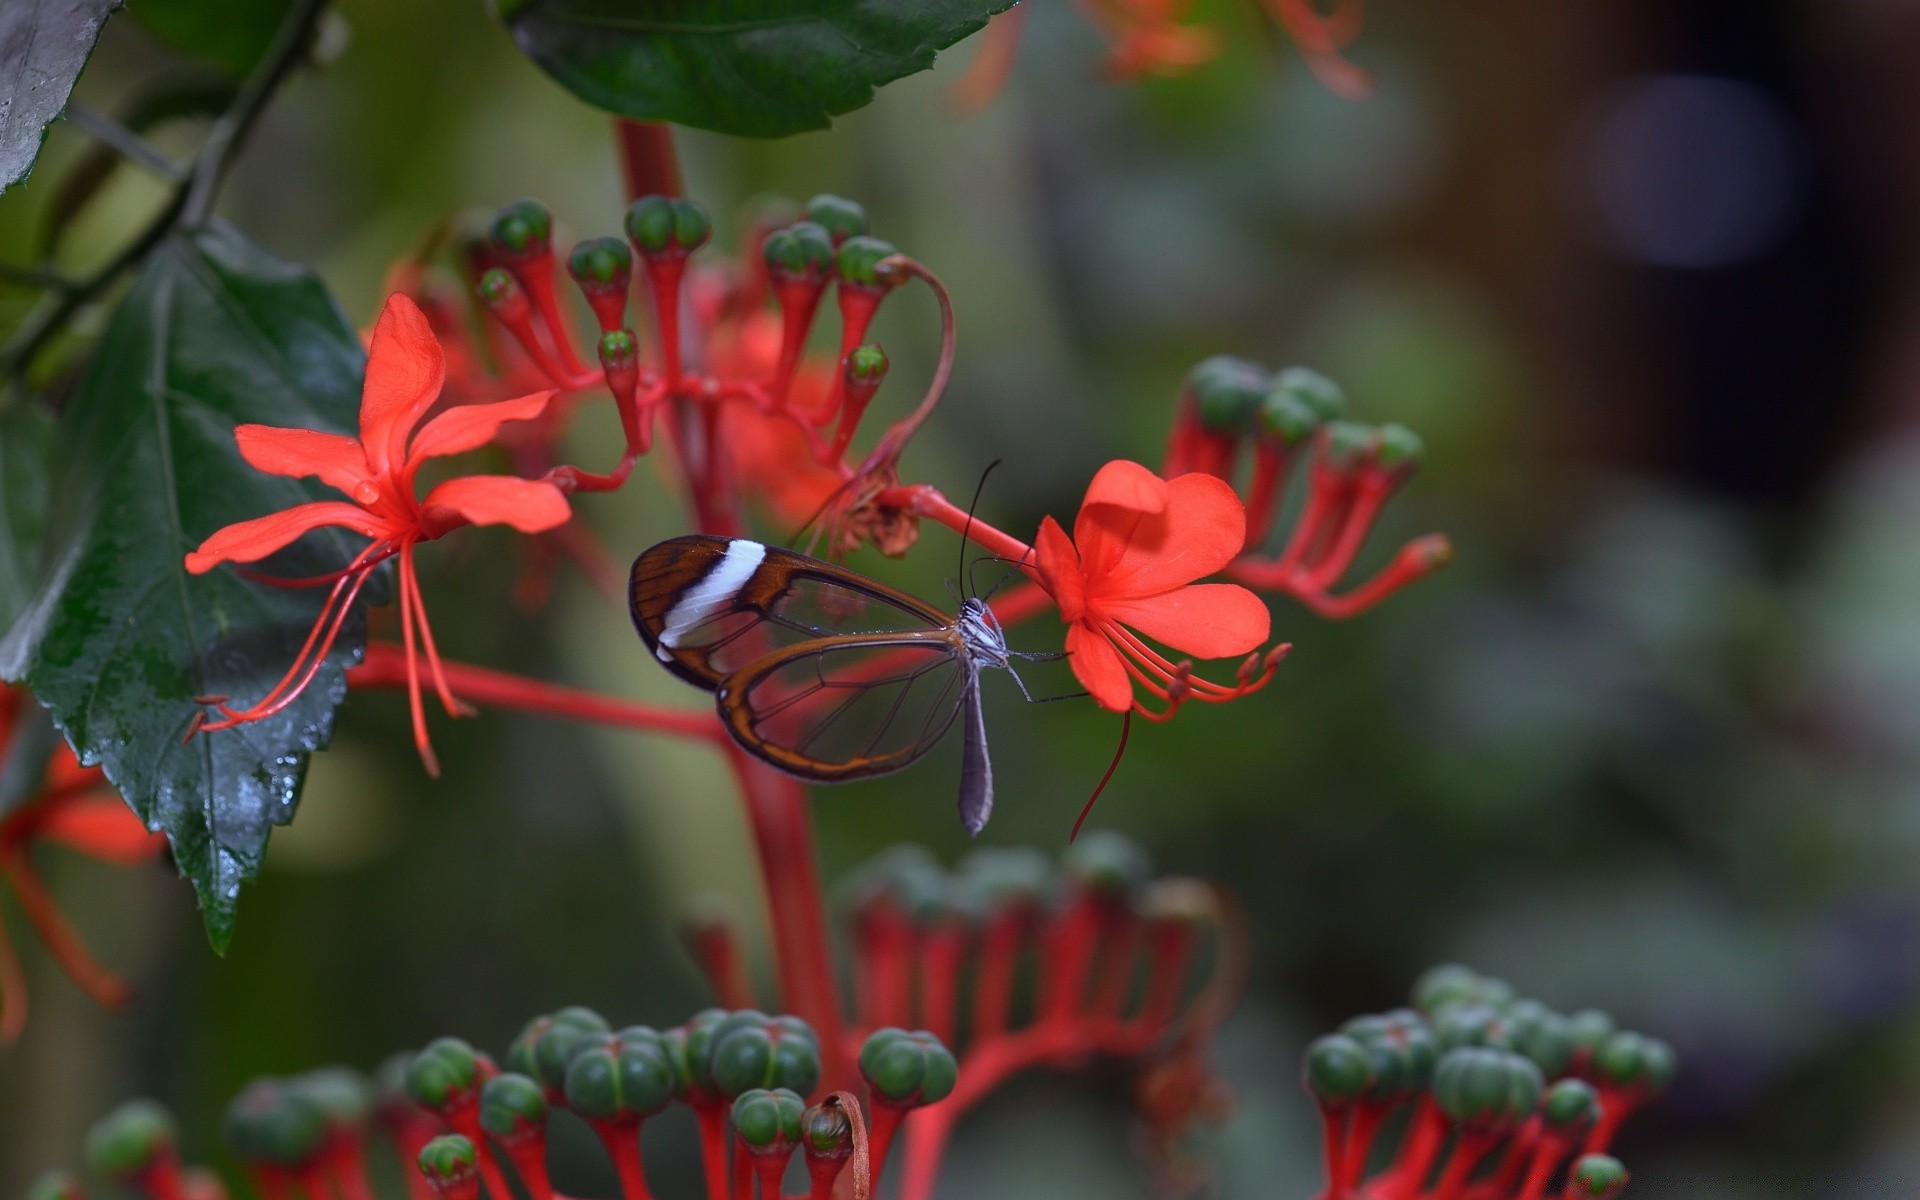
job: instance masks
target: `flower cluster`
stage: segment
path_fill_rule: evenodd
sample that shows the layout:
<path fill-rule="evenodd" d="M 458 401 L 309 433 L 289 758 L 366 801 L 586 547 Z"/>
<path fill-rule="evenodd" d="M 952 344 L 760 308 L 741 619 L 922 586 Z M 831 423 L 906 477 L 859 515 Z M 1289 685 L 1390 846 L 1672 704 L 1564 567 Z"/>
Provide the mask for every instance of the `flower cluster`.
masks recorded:
<path fill-rule="evenodd" d="M 1414 988 L 1414 1007 L 1355 1018 L 1308 1047 L 1302 1082 L 1321 1108 L 1328 1200 L 1538 1200 L 1555 1193 L 1569 1200 L 1608 1200 L 1625 1188 L 1627 1173 L 1606 1153 L 1624 1118 L 1664 1092 L 1676 1065 L 1666 1043 L 1617 1027 L 1611 1017 L 1595 1009 L 1564 1016 L 1536 1001 L 1519 997 L 1509 985 L 1453 964 L 1429 971 Z M 1409 1108 L 1412 1116 L 1387 1166 L 1375 1172 L 1376 1137 L 1393 1112 Z M 1564 1174 L 1561 1193 L 1547 1191 Z"/>
<path fill-rule="evenodd" d="M 560 1200 L 549 1178 L 547 1142 L 551 1115 L 564 1109 L 597 1133 L 617 1171 L 623 1200 L 650 1200 L 640 1136 L 643 1124 L 675 1103 L 687 1105 L 696 1119 L 709 1200 L 777 1199 L 795 1150 L 803 1156 L 810 1182 L 806 1200 L 828 1200 L 844 1173 L 850 1181 L 843 1194 L 865 1200 L 886 1159 L 888 1142 L 904 1116 L 940 1103 L 955 1087 L 956 1063 L 939 1039 L 924 1031 L 881 1029 L 866 1038 L 858 1053 L 866 1103 L 849 1091 L 832 1091 L 810 1105 L 807 1098 L 822 1090 L 819 1042 L 805 1021 L 748 1010 L 707 1010 L 675 1028 L 613 1027 L 590 1009 L 572 1007 L 532 1020 L 498 1061 L 458 1038 L 439 1038 L 417 1053 L 395 1055 L 371 1079 L 347 1067 L 328 1067 L 295 1077 L 254 1080 L 230 1104 L 222 1129 L 227 1147 L 262 1200 L 285 1200 L 294 1195 L 373 1200 L 369 1151 L 379 1133 L 401 1158 L 411 1200 L 498 1200 Z M 97 1123 L 87 1140 L 90 1166 L 103 1180 L 152 1200 L 225 1200 L 227 1189 L 217 1174 L 182 1166 L 173 1119 L 151 1100 L 127 1103 Z M 32 1200 L 84 1200 L 80 1183 L 67 1172 L 53 1171 L 34 1185 Z"/>
<path fill-rule="evenodd" d="M 1172 1171 L 1182 1137 L 1195 1123 L 1222 1110 L 1224 1092 L 1205 1065 L 1209 1040 L 1238 992 L 1246 952 L 1236 912 L 1216 890 L 1196 879 L 1152 878 L 1149 860 L 1137 844 L 1106 830 L 1076 840 L 1056 865 L 1036 850 L 979 848 L 947 872 L 921 846 L 898 846 L 857 869 L 843 886 L 854 955 L 856 1032 L 916 1026 L 959 1052 L 951 1099 L 905 1121 L 902 1200 L 929 1200 L 953 1126 L 1012 1076 L 1031 1069 L 1079 1070 L 1094 1057 L 1125 1064 L 1135 1073 L 1144 1141 L 1158 1171 Z M 689 926 L 688 944 L 724 1003 L 749 1001 L 738 968 L 737 936 L 709 913 Z M 875 1111 L 875 1144 L 891 1142 L 895 1113 Z M 1030 994 L 1020 983 L 1031 973 L 1035 983 Z"/>
<path fill-rule="evenodd" d="M 99 965 L 60 912 L 31 859 L 34 844 L 57 845 L 102 862 L 131 867 L 153 860 L 164 849 L 165 837 L 149 831 L 109 787 L 99 767 L 83 767 L 24 689 L 0 685 L 0 879 L 12 890 L 25 916 L 64 971 L 99 1003 L 117 1007 L 129 998 L 125 983 Z M 13 1043 L 23 1031 L 29 1014 L 25 974 L 4 929 L 0 925 L 0 1044 Z"/>
<path fill-rule="evenodd" d="M 1122 83 L 1150 76 L 1180 76 L 1218 57 L 1223 44 L 1221 32 L 1211 24 L 1191 20 L 1194 0 L 1084 0 L 1080 7 L 1109 43 L 1104 66 L 1110 77 Z M 1371 74 L 1348 61 L 1341 52 L 1358 37 L 1364 24 L 1366 0 L 1334 0 L 1332 10 L 1322 13 L 1313 0 L 1257 0 L 1256 11 L 1290 38 L 1320 83 L 1342 97 L 1357 100 L 1370 96 L 1375 85 Z M 1009 79 L 1027 7 L 1021 4 L 992 18 L 967 74 L 955 85 L 956 100 L 967 110 L 983 107 L 997 96 Z"/>

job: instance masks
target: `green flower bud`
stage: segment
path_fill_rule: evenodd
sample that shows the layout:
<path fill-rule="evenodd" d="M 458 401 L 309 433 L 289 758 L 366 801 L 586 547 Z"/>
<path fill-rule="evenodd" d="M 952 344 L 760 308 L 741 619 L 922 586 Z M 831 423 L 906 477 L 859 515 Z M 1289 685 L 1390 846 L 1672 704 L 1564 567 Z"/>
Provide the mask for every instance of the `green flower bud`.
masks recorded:
<path fill-rule="evenodd" d="M 714 1030 L 706 1074 L 709 1090 L 723 1096 L 737 1096 L 752 1089 L 783 1088 L 805 1095 L 817 1085 L 820 1072 L 818 1037 L 807 1023 L 794 1017 L 767 1018 L 762 1014 L 744 1011 Z"/>
<path fill-rule="evenodd" d="M 1346 405 L 1344 393 L 1338 384 L 1317 372 L 1303 366 L 1293 366 L 1281 370 L 1274 380 L 1269 396 L 1284 396 L 1300 404 L 1310 411 L 1322 422 L 1336 419 L 1344 413 Z"/>
<path fill-rule="evenodd" d="M 1052 862 L 1040 851 L 1027 847 L 981 847 L 968 854 L 959 865 L 959 875 L 989 909 L 1031 906 L 1043 899 L 1053 888 L 1054 870 Z"/>
<path fill-rule="evenodd" d="M 504 316 L 510 315 L 527 304 L 525 293 L 511 273 L 495 266 L 482 273 L 477 285 L 477 292 L 483 303 L 491 310 Z"/>
<path fill-rule="evenodd" d="M 1061 860 L 1062 870 L 1068 878 L 1084 888 L 1105 895 L 1131 898 L 1143 888 L 1151 875 L 1151 862 L 1144 850 L 1129 838 L 1110 830 L 1093 830 L 1085 833 L 1068 847 Z"/>
<path fill-rule="evenodd" d="M 423 1107 L 438 1111 L 457 1104 L 478 1086 L 480 1079 L 479 1055 L 463 1039 L 444 1037 L 435 1040 L 414 1057 L 407 1071 L 406 1082 L 408 1091 L 415 1101 Z"/>
<path fill-rule="evenodd" d="M 509 204 L 498 211 L 489 231 L 490 240 L 497 249 L 511 256 L 528 256 L 547 252 L 550 248 L 552 220 L 549 210 L 537 201 L 529 199 Z"/>
<path fill-rule="evenodd" d="M 1604 1080 L 1620 1087 L 1641 1089 L 1651 1094 L 1661 1092 L 1670 1081 L 1675 1067 L 1673 1052 L 1664 1042 L 1630 1031 L 1621 1030 L 1615 1033 L 1603 1042 L 1594 1057 L 1594 1066 Z"/>
<path fill-rule="evenodd" d="M 1503 1016 L 1493 1008 L 1480 1003 L 1463 1003 L 1443 1010 L 1433 1021 L 1434 1036 L 1442 1052 L 1465 1046 L 1491 1047 L 1502 1050 L 1514 1050 L 1512 1031 Z"/>
<path fill-rule="evenodd" d="M 546 1096 L 540 1084 L 526 1075 L 508 1072 L 489 1080 L 481 1091 L 479 1120 L 483 1129 L 503 1141 L 517 1140 L 532 1133 L 544 1131 L 548 1110 Z"/>
<path fill-rule="evenodd" d="M 434 1137 L 423 1146 L 417 1158 L 417 1164 L 422 1175 L 437 1189 L 457 1185 L 473 1178 L 477 1168 L 477 1155 L 475 1145 L 467 1138 L 456 1133 Z"/>
<path fill-rule="evenodd" d="M 54 1169 L 40 1174 L 29 1186 L 26 1192 L 26 1200 L 86 1200 L 85 1193 L 78 1178 L 69 1171 Z"/>
<path fill-rule="evenodd" d="M 1505 1019 L 1513 1049 L 1531 1058 L 1548 1078 L 1557 1078 L 1568 1071 L 1574 1051 L 1574 1040 L 1569 1020 L 1535 1000 L 1517 1000 L 1507 1008 Z"/>
<path fill-rule="evenodd" d="M 1150 882 L 1141 897 L 1139 907 L 1140 915 L 1153 921 L 1184 925 L 1203 926 L 1211 923 L 1218 914 L 1216 895 L 1208 885 L 1199 880 L 1177 876 L 1166 876 Z"/>
<path fill-rule="evenodd" d="M 812 221 L 802 221 L 768 234 L 763 244 L 763 258 L 770 273 L 777 278 L 823 280 L 834 271 L 836 257 L 834 242 L 826 229 Z"/>
<path fill-rule="evenodd" d="M 1410 470 L 1417 466 L 1424 452 L 1424 442 L 1417 434 L 1403 425 L 1387 423 L 1378 430 L 1377 460 L 1382 466 L 1392 470 Z"/>
<path fill-rule="evenodd" d="M 1575 1163 L 1569 1174 L 1567 1196 L 1584 1200 L 1610 1200 L 1622 1192 L 1629 1180 L 1628 1172 L 1617 1159 L 1601 1154 L 1591 1154 L 1583 1157 Z"/>
<path fill-rule="evenodd" d="M 655 195 L 638 198 L 629 206 L 625 219 L 625 229 L 630 240 L 644 257 L 666 254 L 686 254 L 704 245 L 711 235 L 711 220 L 701 206 L 689 200 Z"/>
<path fill-rule="evenodd" d="M 564 1085 L 566 1069 L 575 1051 L 587 1041 L 610 1033 L 610 1027 L 600 1015 L 582 1006 L 570 1006 L 555 1013 L 534 1018 L 513 1041 L 505 1055 L 507 1069 L 532 1078 L 556 1094 Z"/>
<path fill-rule="evenodd" d="M 923 845 L 902 843 L 883 850 L 845 876 L 837 888 L 841 901 L 851 908 L 862 908 L 890 898 L 897 877 L 908 871 L 925 871 L 940 872 L 939 863 Z"/>
<path fill-rule="evenodd" d="M 631 366 L 637 358 L 637 340 L 631 330 L 625 328 L 606 331 L 600 336 L 597 346 L 598 357 L 603 366 L 609 369 Z"/>
<path fill-rule="evenodd" d="M 1289 446 L 1298 445 L 1319 428 L 1323 418 L 1318 412 L 1297 396 L 1283 390 L 1276 389 L 1268 392 L 1258 411 L 1262 431 Z"/>
<path fill-rule="evenodd" d="M 817 195 L 807 202 L 804 214 L 807 219 L 825 228 L 831 235 L 836 245 L 850 238 L 869 233 L 869 219 L 864 207 L 854 201 L 828 194 Z"/>
<path fill-rule="evenodd" d="M 850 381 L 877 386 L 884 377 L 889 367 L 889 361 L 883 349 L 876 344 L 865 344 L 855 348 L 848 357 L 847 372 Z"/>
<path fill-rule="evenodd" d="M 801 1120 L 802 1147 L 809 1158 L 841 1159 L 851 1155 L 853 1148 L 852 1124 L 842 1104 L 822 1102 L 807 1109 Z"/>
<path fill-rule="evenodd" d="M 582 241 L 576 245 L 569 256 L 568 265 L 569 273 L 586 292 L 604 291 L 623 292 L 628 288 L 631 276 L 632 256 L 627 243 L 615 237 L 602 237 Z"/>
<path fill-rule="evenodd" d="M 755 1088 L 741 1093 L 732 1104 L 731 1117 L 734 1127 L 751 1152 L 787 1153 L 800 1139 L 806 1106 L 800 1096 L 787 1089 L 763 1089 Z"/>
<path fill-rule="evenodd" d="M 296 1166 L 308 1162 L 320 1147 L 327 1131 L 326 1114 L 311 1098 L 272 1079 L 260 1079 L 248 1084 L 230 1104 L 223 1119 L 223 1137 L 232 1153 L 243 1161 L 280 1166 Z"/>
<path fill-rule="evenodd" d="M 713 1095 L 708 1069 L 710 1054 L 715 1033 L 733 1014 L 721 1009 L 714 1008 L 701 1011 L 678 1028 L 681 1035 L 677 1045 L 673 1042 L 666 1043 L 669 1053 L 678 1053 L 674 1061 L 677 1075 L 683 1081 L 683 1087 L 709 1095 Z"/>
<path fill-rule="evenodd" d="M 1433 1097 L 1443 1112 L 1455 1122 L 1506 1127 L 1530 1115 L 1538 1108 L 1543 1084 L 1538 1068 L 1523 1056 L 1500 1050 L 1471 1046 L 1450 1050 L 1440 1058 L 1434 1073 Z"/>
<path fill-rule="evenodd" d="M 1359 1040 L 1345 1034 L 1332 1034 L 1319 1037 L 1308 1047 L 1303 1068 L 1303 1085 L 1321 1103 L 1342 1104 L 1357 1101 L 1372 1087 L 1375 1079 L 1372 1056 Z"/>
<path fill-rule="evenodd" d="M 1560 1080 L 1548 1089 L 1542 1102 L 1542 1114 L 1547 1124 L 1559 1128 L 1584 1128 L 1597 1121 L 1601 1109 L 1598 1094 L 1592 1086 L 1582 1080 L 1569 1078 Z"/>
<path fill-rule="evenodd" d="M 336 1066 L 316 1069 L 294 1079 L 290 1085 L 309 1099 L 322 1111 L 330 1125 L 335 1128 L 357 1129 L 365 1126 L 371 1118 L 375 1104 L 375 1091 L 364 1075 L 348 1067 Z"/>
<path fill-rule="evenodd" d="M 1340 469 L 1346 469 L 1352 466 L 1374 446 L 1375 430 L 1364 423 L 1344 420 L 1327 422 L 1322 429 L 1322 455 L 1328 463 Z"/>
<path fill-rule="evenodd" d="M 1602 1010 L 1586 1009 L 1572 1015 L 1569 1019 L 1569 1032 L 1576 1054 L 1591 1057 L 1616 1030 L 1617 1026 L 1613 1018 Z"/>
<path fill-rule="evenodd" d="M 1448 964 L 1428 970 L 1417 983 L 1413 991 L 1414 1006 L 1431 1019 L 1448 1008 L 1463 1004 L 1480 1005 L 1498 1010 L 1503 1009 L 1515 999 L 1512 987 L 1503 981 L 1482 975 L 1458 964 Z M 1365 431 L 1365 425 L 1355 427 Z"/>
<path fill-rule="evenodd" d="M 858 1064 L 876 1100 L 900 1106 L 917 1106 L 935 1103 L 950 1094 L 957 1077 L 957 1063 L 949 1050 L 930 1032 L 885 1028 L 870 1035 L 862 1046 Z"/>
<path fill-rule="evenodd" d="M 1216 355 L 1200 362 L 1189 372 L 1185 384 L 1201 423 L 1214 433 L 1235 434 L 1249 430 L 1257 414 L 1261 412 L 1271 378 L 1264 367 L 1247 360 L 1227 355 Z"/>
<path fill-rule="evenodd" d="M 898 250 L 890 243 L 880 239 L 862 235 L 849 237 L 840 245 L 837 256 L 837 268 L 840 279 L 848 284 L 869 288 L 883 288 L 891 285 L 877 274 L 876 269 L 881 261 L 898 254 Z"/>
<path fill-rule="evenodd" d="M 643 1119 L 664 1110 L 678 1091 L 678 1075 L 657 1031 L 636 1025 L 579 1048 L 566 1070 L 564 1090 L 567 1107 L 585 1119 L 602 1121 Z"/>
<path fill-rule="evenodd" d="M 177 1143 L 177 1131 L 171 1115 L 161 1106 L 151 1100 L 137 1099 L 123 1104 L 95 1123 L 86 1137 L 86 1156 L 91 1169 L 101 1175 L 123 1179 L 143 1172 L 164 1156 L 172 1154 Z"/>

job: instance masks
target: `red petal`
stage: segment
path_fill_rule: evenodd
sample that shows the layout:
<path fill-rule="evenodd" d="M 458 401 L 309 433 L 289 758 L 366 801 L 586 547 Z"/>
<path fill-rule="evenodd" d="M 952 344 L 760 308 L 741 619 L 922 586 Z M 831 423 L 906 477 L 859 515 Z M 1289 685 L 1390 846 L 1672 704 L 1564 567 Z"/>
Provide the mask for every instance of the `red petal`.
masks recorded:
<path fill-rule="evenodd" d="M 1076 623 L 1067 630 L 1065 646 L 1074 675 L 1102 707 L 1115 712 L 1124 712 L 1131 708 L 1134 696 L 1132 683 L 1118 650 L 1104 637 L 1081 623 Z"/>
<path fill-rule="evenodd" d="M 407 438 L 434 402 L 444 383 L 445 359 L 426 317 L 412 300 L 400 292 L 389 297 L 371 338 L 360 414 L 361 438 L 369 464 L 377 475 L 390 472 L 404 461 Z"/>
<path fill-rule="evenodd" d="M 254 468 L 270 474 L 291 477 L 315 476 L 331 486 L 352 496 L 356 486 L 370 477 L 366 456 L 358 439 L 311 430 L 244 424 L 236 427 L 235 436 L 241 456 Z"/>
<path fill-rule="evenodd" d="M 116 865 L 135 866 L 153 859 L 165 845 L 165 837 L 149 830 L 118 796 L 102 795 L 84 797 L 61 803 L 41 819 L 38 832 L 41 839 Z"/>
<path fill-rule="evenodd" d="M 1107 575 L 1120 560 L 1133 529 L 1146 517 L 1164 512 L 1168 501 L 1168 483 L 1142 465 L 1126 460 L 1114 460 L 1103 466 L 1090 483 L 1075 523 L 1074 539 L 1079 551 L 1084 577 L 1091 582 Z"/>
<path fill-rule="evenodd" d="M 1053 598 L 1064 620 L 1070 623 L 1078 621 L 1085 610 L 1085 592 L 1079 557 L 1071 540 L 1052 516 L 1044 518 L 1035 541 L 1035 565 L 1041 581 Z"/>
<path fill-rule="evenodd" d="M 1097 605 L 1100 614 L 1118 621 L 1180 653 L 1203 659 L 1241 656 L 1253 652 L 1266 642 L 1270 629 L 1270 615 L 1264 603 L 1251 590 L 1235 584 L 1195 584 L 1151 597 L 1105 601 Z"/>
<path fill-rule="evenodd" d="M 479 448 L 492 442 L 502 424 L 537 417 L 556 393 L 551 389 L 500 402 L 462 405 L 445 411 L 426 424 L 412 441 L 408 450 L 407 467 L 413 470 L 426 458 L 456 454 Z"/>
<path fill-rule="evenodd" d="M 1211 474 L 1191 473 L 1167 482 L 1167 506 L 1161 514 L 1147 515 L 1105 505 L 1082 511 L 1082 522 L 1090 527 L 1088 537 L 1077 536 L 1091 601 L 1158 595 L 1218 572 L 1242 551 L 1245 533 L 1245 508 L 1229 484 Z M 1108 555 L 1096 564 L 1087 550 L 1090 536 Z"/>
<path fill-rule="evenodd" d="M 185 566 L 190 573 L 203 574 L 223 562 L 255 562 L 288 545 L 311 530 L 331 526 L 343 527 L 370 537 L 381 536 L 381 525 L 367 511 L 353 504 L 335 501 L 323 501 L 300 505 L 274 514 L 229 525 L 207 538 L 198 549 L 185 557 Z"/>
<path fill-rule="evenodd" d="M 423 509 L 455 513 L 461 520 L 446 523 L 447 530 L 462 524 L 506 524 L 519 531 L 529 533 L 545 531 L 566 523 L 572 517 L 565 495 L 552 483 L 506 476 L 467 476 L 448 480 L 431 490 L 422 502 Z"/>
<path fill-rule="evenodd" d="M 1112 460 L 1100 469 L 1088 486 L 1082 506 L 1108 504 L 1150 513 L 1164 511 L 1168 501 L 1168 483 L 1156 474 L 1140 464 L 1127 460 Z"/>

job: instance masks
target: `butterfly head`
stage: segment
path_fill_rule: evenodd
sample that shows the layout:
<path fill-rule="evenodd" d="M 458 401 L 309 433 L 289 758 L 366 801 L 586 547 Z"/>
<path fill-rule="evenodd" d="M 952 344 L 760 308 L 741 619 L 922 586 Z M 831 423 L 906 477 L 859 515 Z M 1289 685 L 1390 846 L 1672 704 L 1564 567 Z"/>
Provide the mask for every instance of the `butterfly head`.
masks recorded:
<path fill-rule="evenodd" d="M 970 656 L 976 666 L 1006 668 L 1011 664 L 1004 631 L 987 602 L 977 598 L 968 598 L 962 602 L 956 624 Z"/>

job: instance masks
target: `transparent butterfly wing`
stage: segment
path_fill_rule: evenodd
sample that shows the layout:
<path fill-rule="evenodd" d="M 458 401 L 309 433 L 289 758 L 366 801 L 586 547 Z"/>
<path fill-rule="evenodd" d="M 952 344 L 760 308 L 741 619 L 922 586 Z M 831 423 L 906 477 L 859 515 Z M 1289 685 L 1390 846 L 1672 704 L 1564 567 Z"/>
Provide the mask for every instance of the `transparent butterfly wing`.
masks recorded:
<path fill-rule="evenodd" d="M 630 609 L 636 627 L 649 650 L 676 675 L 708 690 L 768 653 L 816 639 L 853 634 L 922 633 L 951 625 L 952 618 L 911 596 L 830 563 L 776 547 L 756 547 L 762 554 L 750 576 L 725 600 L 695 622 L 666 636 L 677 603 L 716 569 L 735 540 L 708 535 L 692 535 L 662 542 L 636 558 L 630 578 Z"/>
<path fill-rule="evenodd" d="M 824 782 L 876 776 L 904 768 L 925 755 L 942 739 L 977 686 L 976 673 L 958 639 L 945 632 L 814 639 L 766 654 L 724 682 L 717 692 L 719 712 L 740 745 L 769 763 L 796 776 Z"/>

